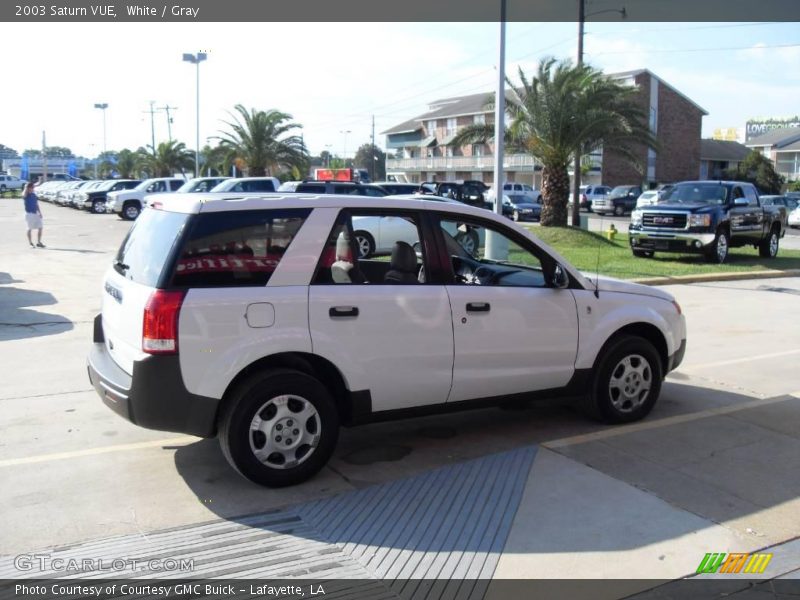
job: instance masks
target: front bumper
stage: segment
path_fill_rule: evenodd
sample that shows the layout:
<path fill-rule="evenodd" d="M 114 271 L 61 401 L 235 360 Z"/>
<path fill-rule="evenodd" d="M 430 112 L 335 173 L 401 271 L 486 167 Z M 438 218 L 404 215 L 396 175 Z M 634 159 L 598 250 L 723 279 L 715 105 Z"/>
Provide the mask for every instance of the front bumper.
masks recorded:
<path fill-rule="evenodd" d="M 678 367 L 682 362 L 685 354 L 686 348 L 686 339 L 684 338 L 681 342 L 680 346 L 673 355 L 669 356 L 668 363 L 666 373 L 670 372 Z"/>
<path fill-rule="evenodd" d="M 107 199 L 105 204 L 105 208 L 107 213 L 120 213 L 122 208 L 122 202 L 118 200 Z"/>
<path fill-rule="evenodd" d="M 133 374 L 128 374 L 117 365 L 109 353 L 103 338 L 101 315 L 95 318 L 95 339 L 87 359 L 89 380 L 106 406 L 133 424 L 150 429 L 188 434 L 203 437 L 213 437 L 216 433 L 216 418 L 220 400 L 196 395 L 187 391 L 181 376 L 179 356 L 150 356 L 134 363 Z"/>
<path fill-rule="evenodd" d="M 655 251 L 680 252 L 694 253 L 701 252 L 715 240 L 715 234 L 695 232 L 662 230 L 654 231 L 629 228 L 629 239 L 631 248 L 636 249 Z"/>

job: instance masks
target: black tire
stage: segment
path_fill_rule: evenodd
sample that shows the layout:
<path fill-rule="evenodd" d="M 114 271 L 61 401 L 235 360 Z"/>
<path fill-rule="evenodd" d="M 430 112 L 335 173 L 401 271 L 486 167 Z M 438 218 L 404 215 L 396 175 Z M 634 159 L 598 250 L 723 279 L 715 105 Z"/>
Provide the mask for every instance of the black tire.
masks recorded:
<path fill-rule="evenodd" d="M 6 186 L 4 185 L 0 185 L 0 194 L 2 194 L 6 192 L 7 190 Z"/>
<path fill-rule="evenodd" d="M 707 262 L 722 264 L 726 260 L 729 253 L 730 246 L 728 232 L 723 228 L 719 228 L 716 233 L 715 238 L 711 245 L 705 250 L 705 257 Z"/>
<path fill-rule="evenodd" d="M 328 461 L 336 445 L 339 429 L 339 417 L 333 399 L 325 387 L 315 378 L 302 372 L 289 369 L 273 369 L 255 375 L 245 380 L 230 393 L 218 422 L 219 439 L 223 454 L 234 469 L 252 482 L 269 487 L 281 487 L 297 484 L 307 480 L 317 473 Z M 279 430 L 286 432 L 289 426 L 281 426 L 281 422 L 291 423 L 282 417 L 272 425 L 273 436 L 270 440 L 263 432 L 250 430 L 255 417 L 271 410 L 272 400 L 282 396 L 295 396 L 286 405 L 290 417 L 293 412 L 290 403 L 299 399 L 312 406 L 316 413 L 316 417 L 312 417 L 300 427 L 309 427 L 309 434 L 316 437 L 316 447 L 305 444 L 285 450 L 297 458 L 298 464 L 284 468 L 275 460 L 283 454 L 274 451 L 262 461 L 255 454 L 258 444 L 296 443 L 298 439 L 282 438 L 277 434 Z M 289 435 L 298 435 L 298 429 L 294 429 Z M 292 423 L 291 427 L 297 427 L 299 423 Z"/>
<path fill-rule="evenodd" d="M 141 208 L 135 202 L 129 202 L 124 204 L 121 211 L 120 216 L 123 220 L 134 220 L 138 217 L 141 212 Z"/>
<path fill-rule="evenodd" d="M 375 245 L 374 238 L 367 231 L 356 231 L 354 234 L 356 241 L 357 249 L 359 254 L 358 259 L 365 259 L 372 255 L 375 251 Z"/>
<path fill-rule="evenodd" d="M 637 421 L 645 417 L 651 411 L 659 396 L 663 375 L 663 367 L 658 353 L 651 342 L 638 336 L 620 335 L 605 345 L 595 366 L 593 380 L 589 393 L 585 399 L 583 408 L 591 417 L 607 423 L 627 423 Z M 640 390 L 635 399 L 628 399 L 621 390 L 612 387 L 612 376 L 620 375 L 620 368 L 625 375 L 623 362 L 627 357 L 633 366 L 644 367 L 643 372 L 648 375 L 640 375 L 641 387 L 649 386 L 647 390 Z M 636 393 L 636 381 L 626 382 L 623 378 L 622 385 L 631 385 L 632 394 Z"/>
<path fill-rule="evenodd" d="M 105 202 L 101 200 L 96 200 L 92 202 L 91 211 L 95 214 L 105 214 Z"/>
<path fill-rule="evenodd" d="M 613 211 L 615 216 L 624 216 L 625 212 L 625 208 L 623 204 L 618 204 L 614 206 L 614 211 Z"/>
<path fill-rule="evenodd" d="M 640 258 L 652 258 L 654 255 L 654 251 L 646 250 L 632 249 L 633 256 Z"/>
<path fill-rule="evenodd" d="M 779 236 L 777 227 L 773 227 L 767 237 L 759 244 L 759 256 L 766 258 L 774 258 L 777 256 L 779 248 Z"/>

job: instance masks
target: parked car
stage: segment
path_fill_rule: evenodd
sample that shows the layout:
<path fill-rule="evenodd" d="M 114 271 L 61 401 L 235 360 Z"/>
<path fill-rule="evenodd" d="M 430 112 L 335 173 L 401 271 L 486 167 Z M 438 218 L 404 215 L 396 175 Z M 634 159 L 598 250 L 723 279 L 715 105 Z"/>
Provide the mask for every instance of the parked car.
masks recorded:
<path fill-rule="evenodd" d="M 163 194 L 173 192 L 180 188 L 186 181 L 181 178 L 175 178 L 167 177 L 146 179 L 134 188 L 127 190 L 121 190 L 107 193 L 106 212 L 118 214 L 123 220 L 135 220 L 144 209 L 145 195 L 156 194 Z"/>
<path fill-rule="evenodd" d="M 607 214 L 612 213 L 617 216 L 622 216 L 626 213 L 635 209 L 637 200 L 643 191 L 640 186 L 616 186 L 604 197 L 595 198 L 592 202 L 592 211 L 599 214 Z"/>
<path fill-rule="evenodd" d="M 63 206 L 68 206 L 71 204 L 71 200 L 73 193 L 92 185 L 97 181 L 95 180 L 79 180 L 67 182 L 59 188 L 54 197 L 54 203 Z"/>
<path fill-rule="evenodd" d="M 778 254 L 779 240 L 784 236 L 787 219 L 785 206 L 762 206 L 756 188 L 751 183 L 728 181 L 689 181 L 677 184 L 666 192 L 658 205 L 637 209 L 631 216 L 629 239 L 633 255 L 641 257 L 652 257 L 656 251 L 702 253 L 708 261 L 721 263 L 726 260 L 730 247 L 754 246 L 762 257 L 773 258 Z"/>
<path fill-rule="evenodd" d="M 199 177 L 188 180 L 180 187 L 176 191 L 176 193 L 195 193 L 208 192 L 221 183 L 230 179 L 230 177 L 215 176 L 217 177 Z"/>
<path fill-rule="evenodd" d="M 141 180 L 133 179 L 123 179 L 121 180 L 107 180 L 92 189 L 81 192 L 79 199 L 79 203 L 82 208 L 90 211 L 96 214 L 101 214 L 106 212 L 107 193 L 132 189 L 141 183 Z"/>
<path fill-rule="evenodd" d="M 517 182 L 506 182 L 503 186 L 504 195 L 515 196 L 519 197 L 522 196 L 526 197 L 529 202 L 540 203 L 541 192 L 530 185 Z M 490 187 L 486 195 L 486 199 L 491 202 L 494 202 L 495 195 L 495 191 L 494 187 Z"/>
<path fill-rule="evenodd" d="M 280 192 L 295 192 L 298 185 L 302 183 L 302 181 L 289 181 L 281 183 L 277 191 Z"/>
<path fill-rule="evenodd" d="M 27 181 L 21 179 L 15 176 L 7 175 L 0 175 L 0 194 L 9 191 L 15 191 L 22 190 L 25 185 L 26 185 Z"/>
<path fill-rule="evenodd" d="M 276 192 L 280 186 L 280 181 L 274 177 L 248 177 L 244 178 L 234 178 L 226 179 L 210 190 L 212 192 L 263 193 Z"/>
<path fill-rule="evenodd" d="M 787 219 L 787 225 L 793 228 L 796 228 L 800 227 L 800 205 L 798 205 L 788 214 Z"/>
<path fill-rule="evenodd" d="M 503 214 L 515 221 L 538 221 L 541 216 L 541 204 L 535 202 L 531 202 L 528 195 L 507 194 L 503 196 Z"/>
<path fill-rule="evenodd" d="M 161 208 L 147 209 L 132 227 L 103 279 L 102 313 L 96 317 L 88 364 L 89 378 L 104 405 L 140 427 L 218 438 L 227 461 L 243 476 L 265 486 L 293 485 L 311 477 L 325 465 L 335 449 L 340 424 L 355 425 L 418 414 L 488 406 L 522 398 L 575 397 L 590 415 L 612 423 L 634 422 L 646 416 L 656 404 L 665 375 L 680 364 L 685 352 L 686 324 L 677 301 L 663 289 L 603 278 L 587 278 L 529 232 L 501 216 L 460 204 L 352 196 L 263 198 L 208 194 L 186 199 L 165 195 Z M 380 216 L 403 220 L 414 227 L 421 242 L 419 255 L 405 242 L 394 242 L 390 260 L 358 258 L 352 233 L 356 218 Z M 490 232 L 499 247 L 508 247 L 508 261 L 486 256 L 484 245 L 469 255 L 450 233 L 470 226 Z M 489 414 L 483 427 L 494 427 Z"/>
<path fill-rule="evenodd" d="M 419 184 L 413 183 L 406 183 L 387 181 L 383 181 L 381 182 L 375 182 L 375 184 L 382 188 L 389 195 L 393 195 L 414 194 L 418 192 L 420 188 Z"/>
<path fill-rule="evenodd" d="M 763 206 L 785 206 L 788 212 L 790 212 L 796 208 L 800 202 L 800 198 L 787 195 L 761 195 L 760 199 Z"/>
<path fill-rule="evenodd" d="M 474 180 L 466 180 L 462 181 L 430 182 L 423 182 L 420 186 L 420 191 L 434 195 L 450 198 L 461 202 L 468 205 L 480 208 L 490 208 L 491 203 L 488 200 L 489 187 L 480 181 Z"/>
<path fill-rule="evenodd" d="M 610 186 L 596 185 L 583 185 L 579 187 L 579 208 L 582 210 L 587 210 L 588 212 L 592 212 L 592 202 L 596 199 L 605 199 L 611 190 Z M 571 206 L 572 202 L 569 203 Z"/>
<path fill-rule="evenodd" d="M 356 195 L 376 197 L 382 197 L 388 195 L 386 191 L 379 186 L 372 184 L 365 184 L 353 182 L 326 180 L 309 180 L 301 183 L 296 187 L 295 192 L 309 194 L 325 194 Z"/>
<path fill-rule="evenodd" d="M 640 208 L 644 206 L 649 206 L 653 205 L 658 204 L 660 195 L 658 190 L 647 190 L 640 194 L 636 201 L 636 208 Z"/>

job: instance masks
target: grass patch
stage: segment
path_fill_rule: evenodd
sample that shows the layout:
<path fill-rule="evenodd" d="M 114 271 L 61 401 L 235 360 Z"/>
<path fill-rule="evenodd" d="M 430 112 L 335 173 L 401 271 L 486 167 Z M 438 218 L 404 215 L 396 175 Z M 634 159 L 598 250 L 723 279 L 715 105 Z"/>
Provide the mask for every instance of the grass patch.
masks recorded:
<path fill-rule="evenodd" d="M 634 257 L 630 249 L 627 234 L 618 234 L 613 242 L 598 233 L 569 228 L 528 226 L 534 235 L 554 248 L 579 269 L 591 273 L 597 269 L 598 261 L 600 274 L 624 279 L 751 271 L 800 269 L 800 251 L 780 249 L 776 259 L 761 258 L 753 247 L 732 248 L 725 263 L 721 265 L 706 263 L 703 255 L 658 252 L 650 259 Z"/>

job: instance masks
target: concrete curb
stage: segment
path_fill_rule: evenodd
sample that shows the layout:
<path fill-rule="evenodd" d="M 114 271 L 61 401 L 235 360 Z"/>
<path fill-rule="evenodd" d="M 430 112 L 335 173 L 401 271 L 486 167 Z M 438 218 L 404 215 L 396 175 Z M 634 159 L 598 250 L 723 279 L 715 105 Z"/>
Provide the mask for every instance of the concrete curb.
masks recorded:
<path fill-rule="evenodd" d="M 772 270 L 718 273 L 697 274 L 668 277 L 657 277 L 633 279 L 629 281 L 642 284 L 654 286 L 665 285 L 731 281 L 755 279 L 764 279 L 788 277 L 796 277 L 800 276 L 800 269 L 789 269 L 785 270 Z"/>

